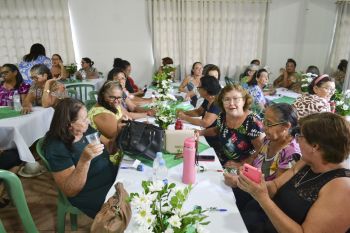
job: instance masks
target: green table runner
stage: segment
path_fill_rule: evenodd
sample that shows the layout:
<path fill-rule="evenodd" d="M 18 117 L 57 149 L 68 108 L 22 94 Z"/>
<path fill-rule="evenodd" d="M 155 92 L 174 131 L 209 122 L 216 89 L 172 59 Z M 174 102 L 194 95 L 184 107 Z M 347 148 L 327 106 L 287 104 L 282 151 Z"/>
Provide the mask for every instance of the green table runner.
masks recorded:
<path fill-rule="evenodd" d="M 14 117 L 20 116 L 22 114 L 18 111 L 14 111 L 16 110 L 11 109 L 8 107 L 4 107 L 0 108 L 0 119 L 2 119 Z"/>
<path fill-rule="evenodd" d="M 167 168 L 171 168 L 183 162 L 183 159 L 181 158 L 177 159 L 175 158 L 175 154 L 171 154 L 166 152 L 163 152 L 163 157 L 166 163 Z M 144 164 L 150 167 L 154 166 L 153 165 L 153 160 L 146 158 L 140 155 L 136 155 L 126 154 L 129 156 L 133 158 L 133 159 L 137 159 L 141 161 Z M 199 153 L 209 148 L 211 146 L 199 142 L 198 147 L 198 149 Z"/>
<path fill-rule="evenodd" d="M 272 100 L 272 102 L 277 103 L 284 103 L 293 104 L 295 102 L 295 98 L 285 96 Z"/>

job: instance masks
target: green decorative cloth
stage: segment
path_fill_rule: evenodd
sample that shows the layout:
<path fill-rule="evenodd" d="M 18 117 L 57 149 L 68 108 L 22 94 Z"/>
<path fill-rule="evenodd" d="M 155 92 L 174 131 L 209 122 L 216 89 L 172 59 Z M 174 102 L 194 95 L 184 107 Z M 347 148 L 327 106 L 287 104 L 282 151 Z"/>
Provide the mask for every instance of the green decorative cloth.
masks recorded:
<path fill-rule="evenodd" d="M 284 96 L 273 100 L 271 101 L 274 103 L 282 103 L 293 104 L 295 102 L 295 98 Z"/>
<path fill-rule="evenodd" d="M 11 109 L 8 107 L 2 107 L 4 108 L 0 108 L 0 119 L 10 118 L 12 117 L 16 117 L 21 115 L 20 111 L 16 111 L 12 109 Z"/>
<path fill-rule="evenodd" d="M 175 154 L 171 154 L 164 151 L 163 153 L 163 157 L 165 161 L 167 168 L 171 168 L 183 162 L 183 159 L 181 158 L 177 159 Z M 140 155 L 134 155 L 126 153 L 131 158 L 140 160 L 142 163 L 150 167 L 154 166 L 153 165 L 153 160 L 146 158 Z M 198 147 L 198 149 L 199 153 L 209 148 L 211 146 L 199 142 Z"/>

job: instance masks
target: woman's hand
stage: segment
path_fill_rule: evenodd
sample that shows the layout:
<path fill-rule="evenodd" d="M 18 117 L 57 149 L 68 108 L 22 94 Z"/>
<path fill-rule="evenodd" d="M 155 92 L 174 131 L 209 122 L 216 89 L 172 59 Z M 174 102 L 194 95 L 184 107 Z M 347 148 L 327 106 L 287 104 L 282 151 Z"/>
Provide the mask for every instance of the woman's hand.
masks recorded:
<path fill-rule="evenodd" d="M 25 115 L 26 114 L 30 114 L 28 113 L 32 112 L 32 106 L 28 106 L 30 105 L 26 106 L 22 106 L 21 114 Z"/>
<path fill-rule="evenodd" d="M 176 115 L 178 115 L 176 116 L 182 120 L 184 120 L 184 119 L 186 115 L 183 110 L 178 110 Z"/>
<path fill-rule="evenodd" d="M 224 178 L 224 182 L 226 185 L 234 188 L 238 186 L 237 185 L 238 175 L 236 175 L 228 173 L 225 173 L 223 174 Z"/>
<path fill-rule="evenodd" d="M 97 144 L 89 143 L 84 149 L 82 153 L 81 159 L 85 160 L 87 163 L 87 161 L 91 161 L 94 158 L 103 153 L 104 146 L 105 145 L 101 143 Z"/>
<path fill-rule="evenodd" d="M 267 186 L 266 184 L 264 175 L 262 175 L 261 180 L 262 181 L 258 184 L 251 180 L 242 173 L 244 172 L 240 172 L 240 173 L 237 180 L 237 186 L 244 191 L 249 193 L 256 200 L 260 203 L 260 202 L 269 197 Z"/>

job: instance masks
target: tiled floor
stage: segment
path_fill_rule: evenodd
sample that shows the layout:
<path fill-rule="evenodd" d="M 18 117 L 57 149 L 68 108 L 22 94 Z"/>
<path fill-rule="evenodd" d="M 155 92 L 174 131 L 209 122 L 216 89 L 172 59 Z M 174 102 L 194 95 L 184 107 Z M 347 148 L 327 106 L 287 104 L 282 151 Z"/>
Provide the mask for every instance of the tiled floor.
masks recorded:
<path fill-rule="evenodd" d="M 56 228 L 56 205 L 57 193 L 55 188 L 53 179 L 50 173 L 46 172 L 38 177 L 28 178 L 24 178 L 20 177 L 30 211 L 39 232 L 44 233 L 54 233 Z M 10 204 L 7 207 L 0 209 L 0 218 L 4 225 L 7 232 L 10 233 L 17 233 L 24 232 L 22 226 L 21 222 L 17 214 L 16 208 Z M 71 231 L 70 228 L 69 215 L 67 215 L 66 222 L 66 232 L 89 232 L 92 221 L 89 217 L 81 215 L 78 219 L 78 231 Z"/>

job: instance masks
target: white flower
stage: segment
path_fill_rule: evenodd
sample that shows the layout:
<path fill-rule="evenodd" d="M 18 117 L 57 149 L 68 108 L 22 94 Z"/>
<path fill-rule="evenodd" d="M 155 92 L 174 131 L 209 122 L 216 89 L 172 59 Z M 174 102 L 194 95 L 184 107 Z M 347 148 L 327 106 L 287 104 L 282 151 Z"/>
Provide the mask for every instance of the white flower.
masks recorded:
<path fill-rule="evenodd" d="M 304 87 L 307 87 L 309 85 L 305 83 L 300 86 Z"/>
<path fill-rule="evenodd" d="M 149 190 L 152 192 L 158 191 L 162 190 L 162 189 L 164 185 L 163 181 L 161 181 L 157 180 L 157 181 L 151 183 L 149 187 Z"/>
<path fill-rule="evenodd" d="M 173 215 L 173 216 L 168 219 L 170 220 L 168 220 L 170 225 L 174 227 L 179 228 L 181 227 L 181 220 L 178 215 Z"/>
<path fill-rule="evenodd" d="M 342 108 L 343 108 L 343 110 L 347 111 L 349 108 L 350 107 L 346 104 L 344 104 Z"/>
<path fill-rule="evenodd" d="M 310 83 L 313 81 L 313 78 L 307 78 L 307 82 Z"/>
<path fill-rule="evenodd" d="M 139 226 L 135 231 L 134 233 L 152 233 L 153 232 L 152 228 L 148 228 L 143 226 Z"/>
<path fill-rule="evenodd" d="M 141 209 L 136 215 L 135 219 L 136 223 L 147 228 L 150 227 L 153 223 L 155 219 L 155 215 L 152 215 L 150 211 L 150 209 Z"/>
<path fill-rule="evenodd" d="M 167 97 L 172 100 L 176 101 L 177 100 L 175 96 L 171 94 L 167 94 Z"/>
<path fill-rule="evenodd" d="M 341 101 L 336 101 L 336 105 L 339 106 L 344 104 L 344 101 L 340 100 Z"/>
<path fill-rule="evenodd" d="M 164 233 L 174 233 L 174 230 L 170 227 L 168 227 Z"/>
<path fill-rule="evenodd" d="M 132 204 L 137 208 L 142 208 L 149 207 L 152 202 L 153 198 L 151 195 L 152 194 L 144 194 L 144 193 L 139 196 L 140 197 L 135 196 L 132 201 Z"/>
<path fill-rule="evenodd" d="M 197 223 L 196 225 L 196 229 L 198 233 L 208 233 L 209 231 L 202 226 L 202 225 Z"/>
<path fill-rule="evenodd" d="M 350 98 L 350 89 L 346 90 L 344 94 L 345 98 Z"/>

